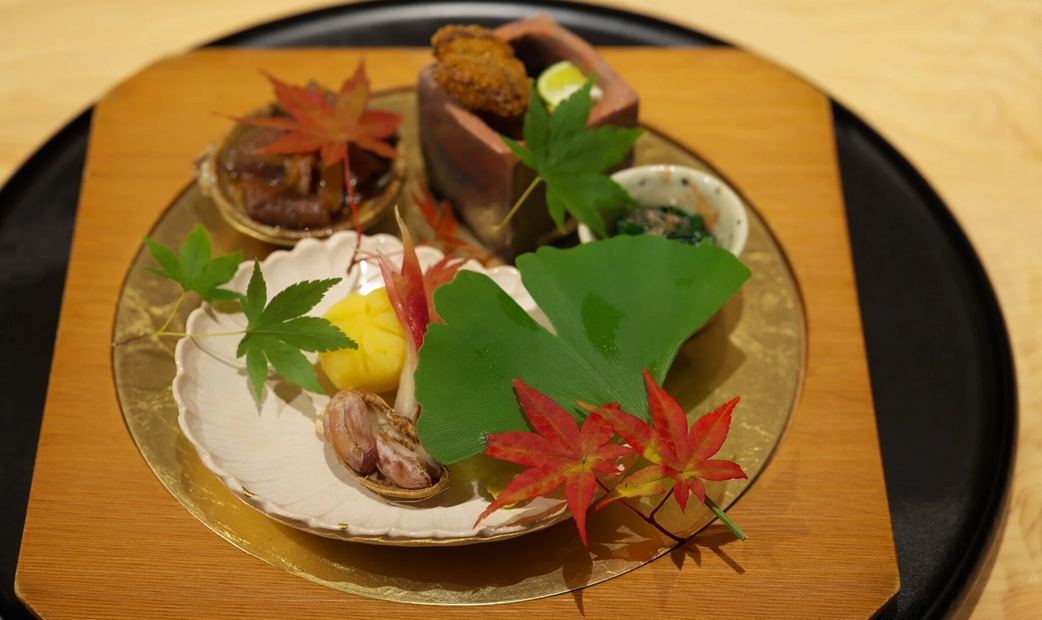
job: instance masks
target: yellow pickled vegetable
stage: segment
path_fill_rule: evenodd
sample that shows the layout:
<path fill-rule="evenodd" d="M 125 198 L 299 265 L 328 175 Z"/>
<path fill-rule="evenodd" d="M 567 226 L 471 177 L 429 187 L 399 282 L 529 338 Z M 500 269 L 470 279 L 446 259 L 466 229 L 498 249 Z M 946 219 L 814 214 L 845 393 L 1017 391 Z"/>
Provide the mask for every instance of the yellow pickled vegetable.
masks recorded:
<path fill-rule="evenodd" d="M 340 390 L 359 388 L 377 393 L 390 391 L 397 388 L 404 361 L 406 348 L 405 334 L 395 314 L 385 289 L 381 288 L 366 295 L 357 292 L 351 294 L 333 306 L 324 316 L 359 344 L 357 350 L 347 349 L 319 354 L 320 365 L 333 384 Z"/>

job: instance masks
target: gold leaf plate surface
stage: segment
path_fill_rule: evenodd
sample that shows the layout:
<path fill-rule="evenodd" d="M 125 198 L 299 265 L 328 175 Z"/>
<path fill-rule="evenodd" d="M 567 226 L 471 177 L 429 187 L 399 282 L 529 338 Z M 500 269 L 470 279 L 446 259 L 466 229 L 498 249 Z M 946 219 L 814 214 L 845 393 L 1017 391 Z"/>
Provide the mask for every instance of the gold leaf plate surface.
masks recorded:
<path fill-rule="evenodd" d="M 204 466 L 179 429 L 170 387 L 174 374 L 174 341 L 146 338 L 113 349 L 114 382 L 127 426 L 145 461 L 168 491 L 193 515 L 224 539 L 267 563 L 314 582 L 357 595 L 402 602 L 443 605 L 469 605 L 514 602 L 569 592 L 626 573 L 670 551 L 671 544 L 619 505 L 592 514 L 588 524 L 590 547 L 584 549 L 570 521 L 515 539 L 469 547 L 434 546 L 423 548 L 378 547 L 322 538 L 275 522 L 238 499 Z M 800 294 L 784 254 L 755 210 L 748 203 L 750 237 L 742 258 L 754 274 L 741 291 L 694 337 L 681 348 L 664 386 L 691 415 L 700 415 L 735 395 L 742 396 L 729 439 L 719 456 L 741 463 L 750 480 L 706 484 L 710 494 L 726 508 L 752 485 L 782 437 L 802 384 L 805 330 Z M 193 185 L 175 198 L 150 235 L 159 242 L 177 246 L 195 224 L 202 222 L 211 232 L 215 254 L 243 249 L 247 259 L 266 256 L 274 248 L 227 225 L 212 202 Z M 159 327 L 179 295 L 177 287 L 138 268 L 153 264 L 143 249 L 130 267 L 118 303 L 113 339 L 117 342 Z M 421 238 L 430 232 L 408 197 L 424 178 L 415 117 L 415 94 L 411 91 L 395 91 L 374 96 L 374 106 L 409 113 L 400 133 L 408 154 L 406 179 L 398 202 L 411 229 Z M 672 163 L 715 172 L 705 162 L 658 132 L 649 129 L 635 147 L 635 164 Z M 695 503 L 682 515 L 672 502 L 660 514 L 668 527 L 681 535 L 693 535 L 714 520 L 711 513 Z M 714 549 L 734 539 L 718 525 L 699 536 Z M 368 232 L 394 232 L 393 218 L 384 218 Z M 184 305 L 172 325 L 181 325 L 193 305 Z"/>

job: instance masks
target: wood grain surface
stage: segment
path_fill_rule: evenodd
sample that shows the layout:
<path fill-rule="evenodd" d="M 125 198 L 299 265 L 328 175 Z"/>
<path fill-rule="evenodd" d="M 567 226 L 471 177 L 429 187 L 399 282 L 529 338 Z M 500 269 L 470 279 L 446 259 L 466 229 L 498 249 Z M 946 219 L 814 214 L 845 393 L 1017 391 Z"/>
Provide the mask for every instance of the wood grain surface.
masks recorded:
<path fill-rule="evenodd" d="M 604 0 L 600 3 L 636 10 L 688 25 L 747 47 L 805 77 L 857 112 L 909 157 L 933 184 L 967 230 L 996 287 L 1011 334 L 1019 381 L 1020 427 L 1014 490 L 1007 523 L 994 565 L 959 615 L 976 619 L 1034 619 L 1042 605 L 1042 320 L 1042 264 L 1034 250 L 1042 225 L 1042 114 L 1042 4 L 1033 0 L 731 0 Z M 0 0 L 0 180 L 5 179 L 44 139 L 115 84 L 155 59 L 257 23 L 332 3 L 307 0 L 157 0 L 149 3 L 124 0 Z"/>
<path fill-rule="evenodd" d="M 729 511 L 756 543 L 738 544 L 716 525 L 674 554 L 580 593 L 493 607 L 452 607 L 445 616 L 636 618 L 656 617 L 809 618 L 869 618 L 898 590 L 898 576 L 880 459 L 828 102 L 819 92 L 779 68 L 738 50 L 605 50 L 606 59 L 642 95 L 642 120 L 697 150 L 733 182 L 762 215 L 786 251 L 804 297 L 807 325 L 805 380 L 786 436 L 757 482 Z M 111 336 L 116 296 L 141 238 L 190 179 L 189 162 L 205 143 L 220 136 L 229 123 L 213 111 L 252 109 L 269 97 L 269 85 L 258 74 L 262 68 L 296 84 L 311 79 L 337 84 L 360 59 L 359 51 L 327 50 L 294 51 L 212 50 L 166 59 L 110 91 L 96 110 L 15 590 L 42 618 L 131 618 L 252 617 L 257 609 L 278 618 L 337 617 L 349 606 L 353 617 L 427 618 L 430 609 L 359 598 L 318 586 L 262 563 L 211 533 L 170 497 L 146 467 L 126 431 L 111 383 Z M 428 50 L 367 50 L 365 58 L 376 89 L 411 85 L 430 58 Z M 697 607 L 676 592 L 702 591 Z M 685 79 L 699 88 L 676 88 Z M 670 123 L 682 113 L 688 123 Z"/>

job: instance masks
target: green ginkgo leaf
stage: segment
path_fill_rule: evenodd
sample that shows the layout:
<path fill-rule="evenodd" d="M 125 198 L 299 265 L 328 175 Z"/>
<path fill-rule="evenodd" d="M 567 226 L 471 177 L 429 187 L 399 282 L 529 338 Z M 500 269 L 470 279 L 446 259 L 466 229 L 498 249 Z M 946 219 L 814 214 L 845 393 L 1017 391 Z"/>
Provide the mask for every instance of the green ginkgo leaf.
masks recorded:
<path fill-rule="evenodd" d="M 553 327 L 555 334 L 543 328 L 486 275 L 465 271 L 435 292 L 435 307 L 444 324 L 429 325 L 415 375 L 417 398 L 423 409 L 417 427 L 424 448 L 442 463 L 453 463 L 482 452 L 489 433 L 529 429 L 512 387 L 516 378 L 564 406 L 580 401 L 598 405 L 615 401 L 629 412 L 649 420 L 647 394 L 641 372 L 646 368 L 660 385 L 681 345 L 739 289 L 751 272 L 731 253 L 707 243 L 692 247 L 652 235 L 616 237 L 564 250 L 546 246 L 517 260 L 523 283 Z M 578 419 L 586 414 L 575 405 L 570 412 Z"/>

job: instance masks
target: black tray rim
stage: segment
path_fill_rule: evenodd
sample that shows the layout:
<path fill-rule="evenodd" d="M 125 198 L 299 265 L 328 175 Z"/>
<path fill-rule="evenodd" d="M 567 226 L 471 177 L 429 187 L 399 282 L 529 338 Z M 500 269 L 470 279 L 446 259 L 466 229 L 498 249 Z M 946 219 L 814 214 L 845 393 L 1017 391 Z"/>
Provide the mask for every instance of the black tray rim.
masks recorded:
<path fill-rule="evenodd" d="M 986 314 L 985 321 L 990 329 L 993 343 L 999 352 L 1000 365 L 995 371 L 1002 386 L 999 396 L 999 406 L 1006 414 L 999 429 L 1001 444 L 1000 458 L 1002 465 L 996 483 L 989 491 L 983 506 L 984 516 L 970 537 L 969 550 L 950 577 L 943 591 L 924 614 L 923 618 L 942 618 L 969 602 L 970 588 L 977 579 L 987 575 L 1004 528 L 1005 518 L 1012 494 L 1012 480 L 1019 434 L 1018 411 L 1018 393 L 1014 358 L 1007 325 L 994 289 L 976 250 L 953 214 L 933 187 L 902 153 L 862 119 L 830 97 L 835 123 L 855 128 L 896 167 L 922 198 L 964 262 L 975 286 L 984 294 L 981 299 Z M 808 80 L 821 92 L 826 92 Z"/>
<path fill-rule="evenodd" d="M 786 66 L 778 65 L 828 96 L 831 102 L 835 125 L 853 128 L 865 138 L 896 168 L 929 208 L 930 213 L 943 228 L 981 296 L 985 318 L 1000 364 L 995 370 L 1001 386 L 998 407 L 1006 413 L 999 428 L 1001 468 L 981 508 L 982 516 L 970 537 L 968 550 L 949 577 L 943 590 L 924 614 L 924 618 L 942 617 L 969 601 L 970 585 L 985 572 L 1001 537 L 1006 508 L 1009 504 L 1018 433 L 1018 396 L 1015 367 L 1007 326 L 994 289 L 975 249 L 954 215 L 933 187 L 904 154 L 859 116 L 833 98 L 812 80 Z M 480 5 L 483 0 L 367 0 L 362 2 L 333 6 L 291 15 L 256 25 L 216 39 L 199 47 L 249 46 L 250 41 L 279 31 L 336 16 L 415 5 Z M 6 205 L 13 204 L 23 194 L 38 170 L 67 150 L 76 140 L 89 133 L 93 109 L 92 104 L 66 124 L 24 160 L 0 188 L 0 220 L 5 215 Z M 694 29 L 640 13 L 599 5 L 572 1 L 527 0 L 510 4 L 538 7 L 549 10 L 565 10 L 610 19 L 624 19 L 637 26 L 703 40 L 709 45 L 743 48 Z"/>

